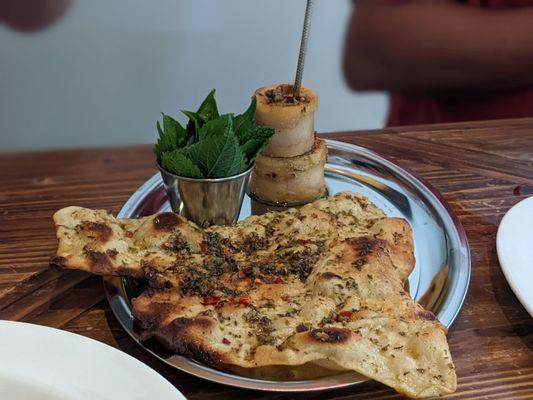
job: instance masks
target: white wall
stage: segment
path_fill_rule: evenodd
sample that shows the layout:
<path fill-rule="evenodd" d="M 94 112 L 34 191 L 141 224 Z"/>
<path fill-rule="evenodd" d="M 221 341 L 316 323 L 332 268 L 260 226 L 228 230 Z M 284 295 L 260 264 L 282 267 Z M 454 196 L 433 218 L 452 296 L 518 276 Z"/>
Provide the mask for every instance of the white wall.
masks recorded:
<path fill-rule="evenodd" d="M 0 150 L 86 146 L 150 142 L 155 139 L 155 122 L 162 111 L 176 116 L 178 109 L 194 109 L 211 88 L 216 88 L 221 111 L 236 112 L 245 108 L 254 89 L 265 84 L 293 79 L 306 0 L 75 0 L 63 18 L 47 29 L 32 33 L 21 33 L 0 25 Z M 383 94 L 356 95 L 344 85 L 341 70 L 341 54 L 344 30 L 352 6 L 348 0 L 317 0 L 303 83 L 315 89 L 320 94 L 320 106 L 317 121 L 317 131 L 345 130 L 381 127 L 387 105 Z"/>

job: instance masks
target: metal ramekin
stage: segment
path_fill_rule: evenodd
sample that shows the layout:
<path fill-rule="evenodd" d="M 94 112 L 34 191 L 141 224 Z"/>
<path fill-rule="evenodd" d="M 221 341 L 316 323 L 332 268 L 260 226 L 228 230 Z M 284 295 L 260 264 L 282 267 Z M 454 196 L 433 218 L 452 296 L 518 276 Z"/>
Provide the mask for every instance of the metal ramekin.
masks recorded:
<path fill-rule="evenodd" d="M 178 176 L 167 171 L 158 163 L 159 168 L 169 201 L 173 211 L 179 213 L 191 221 L 202 227 L 214 225 L 223 225 L 236 223 L 240 212 L 252 168 L 234 176 L 212 179 L 198 179 Z"/>

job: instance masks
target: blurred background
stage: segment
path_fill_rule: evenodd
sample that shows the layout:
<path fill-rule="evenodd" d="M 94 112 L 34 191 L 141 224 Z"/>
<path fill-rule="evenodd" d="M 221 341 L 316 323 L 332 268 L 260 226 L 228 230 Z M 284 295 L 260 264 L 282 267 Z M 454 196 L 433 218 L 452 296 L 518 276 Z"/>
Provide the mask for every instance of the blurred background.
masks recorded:
<path fill-rule="evenodd" d="M 179 109 L 195 109 L 211 88 L 216 88 L 219 107 L 223 112 L 238 112 L 245 109 L 255 88 L 271 83 L 293 80 L 306 0 L 156 0 L 85 0 L 1 0 L 0 49 L 2 56 L 0 67 L 0 147 L 1 151 L 109 145 L 153 142 L 156 138 L 155 123 L 162 111 L 177 117 Z M 347 88 L 341 68 L 344 37 L 352 6 L 349 0 L 317 1 L 303 82 L 320 93 L 320 106 L 317 118 L 317 131 L 321 132 L 382 127 L 386 112 L 386 97 L 383 93 L 356 94 Z"/>

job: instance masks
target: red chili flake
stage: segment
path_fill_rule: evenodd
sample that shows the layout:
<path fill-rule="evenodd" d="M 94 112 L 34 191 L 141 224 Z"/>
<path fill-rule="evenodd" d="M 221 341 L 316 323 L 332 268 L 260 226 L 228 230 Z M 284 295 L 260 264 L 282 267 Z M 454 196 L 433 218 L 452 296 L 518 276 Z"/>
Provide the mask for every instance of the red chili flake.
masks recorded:
<path fill-rule="evenodd" d="M 329 248 L 332 248 L 336 246 L 336 244 L 337 243 L 333 242 L 331 244 L 330 242 Z"/>
<path fill-rule="evenodd" d="M 240 279 L 244 279 L 246 276 L 246 275 L 243 271 L 239 271 L 237 274 L 237 275 Z"/>
<path fill-rule="evenodd" d="M 133 237 L 134 233 L 130 231 L 126 231 L 125 234 L 125 236 L 129 238 Z"/>
<path fill-rule="evenodd" d="M 201 251 L 202 253 L 206 253 L 208 250 L 208 246 L 206 242 L 202 242 L 200 246 Z"/>
<path fill-rule="evenodd" d="M 248 305 L 252 304 L 251 303 L 251 300 L 249 296 L 247 295 L 243 295 L 238 299 L 239 304 Z"/>
<path fill-rule="evenodd" d="M 350 320 L 353 314 L 351 311 L 347 310 L 346 310 L 338 313 L 337 320 L 340 321 L 346 321 Z"/>
<path fill-rule="evenodd" d="M 284 283 L 284 279 L 283 278 L 278 276 L 274 281 L 274 283 L 280 284 L 278 283 Z"/>
<path fill-rule="evenodd" d="M 227 338 L 223 338 L 222 341 L 223 344 L 228 345 L 232 343 L 227 339 Z"/>
<path fill-rule="evenodd" d="M 202 302 L 203 305 L 215 305 L 219 303 L 221 299 L 219 296 L 209 295 L 205 295 Z"/>
<path fill-rule="evenodd" d="M 285 294 L 281 296 L 281 299 L 285 301 L 289 301 L 290 300 L 290 296 L 286 294 Z"/>
<path fill-rule="evenodd" d="M 298 242 L 303 245 L 305 245 L 313 242 L 311 241 L 313 240 L 305 239 L 299 239 Z"/>

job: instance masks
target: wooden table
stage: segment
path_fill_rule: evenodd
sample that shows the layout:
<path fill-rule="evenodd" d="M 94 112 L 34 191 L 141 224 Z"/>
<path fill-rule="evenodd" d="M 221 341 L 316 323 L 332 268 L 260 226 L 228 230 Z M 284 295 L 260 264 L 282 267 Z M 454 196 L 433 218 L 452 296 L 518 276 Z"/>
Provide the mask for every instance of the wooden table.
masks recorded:
<path fill-rule="evenodd" d="M 495 240 L 498 224 L 506 211 L 514 204 L 533 193 L 533 119 L 515 120 L 431 126 L 374 131 L 337 133 L 329 137 L 368 147 L 394 160 L 425 178 L 442 193 L 464 225 L 470 242 L 473 262 L 473 273 L 468 297 L 460 315 L 450 330 L 448 336 L 459 379 L 458 392 L 448 398 L 463 399 L 533 399 L 533 321 L 518 301 L 504 278 L 497 259 Z M 392 399 L 401 398 L 381 384 L 370 382 L 348 389 L 302 395 L 262 393 L 237 389 L 203 381 L 167 367 L 143 351 L 121 328 L 111 312 L 103 291 L 101 278 L 76 271 L 65 271 L 48 267 L 48 260 L 55 253 L 56 243 L 51 216 L 56 209 L 69 205 L 109 209 L 117 212 L 132 192 L 156 171 L 150 145 L 115 148 L 49 151 L 0 155 L 0 319 L 19 320 L 68 330 L 115 346 L 145 362 L 169 379 L 190 399 Z"/>

